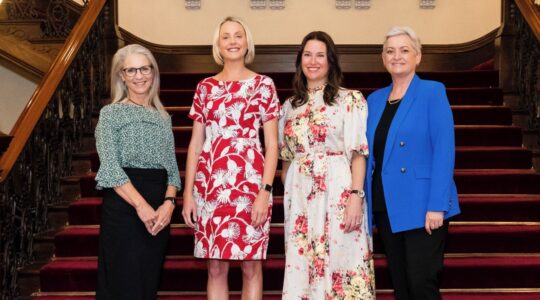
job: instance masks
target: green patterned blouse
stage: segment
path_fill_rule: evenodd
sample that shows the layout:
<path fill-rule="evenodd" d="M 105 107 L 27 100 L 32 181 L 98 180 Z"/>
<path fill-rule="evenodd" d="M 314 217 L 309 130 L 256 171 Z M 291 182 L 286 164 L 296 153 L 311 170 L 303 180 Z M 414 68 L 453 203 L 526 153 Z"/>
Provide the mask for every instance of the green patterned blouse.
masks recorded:
<path fill-rule="evenodd" d="M 100 161 L 100 167 L 96 177 L 97 189 L 117 187 L 130 181 L 123 168 L 166 169 L 168 176 L 168 185 L 176 186 L 179 191 L 181 187 L 178 166 L 176 161 L 174 140 L 172 129 L 171 117 L 165 118 L 156 110 L 128 104 L 114 103 L 106 106 L 101 109 L 98 123 L 95 131 L 96 145 Z"/>

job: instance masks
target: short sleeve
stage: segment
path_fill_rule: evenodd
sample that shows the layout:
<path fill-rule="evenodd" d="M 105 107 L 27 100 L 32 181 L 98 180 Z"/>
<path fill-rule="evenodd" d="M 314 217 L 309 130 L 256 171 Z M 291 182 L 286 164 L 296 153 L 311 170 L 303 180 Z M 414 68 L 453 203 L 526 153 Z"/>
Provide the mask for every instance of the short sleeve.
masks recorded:
<path fill-rule="evenodd" d="M 200 82 L 197 86 L 194 96 L 193 101 L 188 117 L 195 121 L 204 124 L 205 122 L 205 116 L 204 112 L 205 100 L 207 96 L 207 88 L 204 84 Z"/>
<path fill-rule="evenodd" d="M 97 181 L 97 189 L 117 187 L 122 185 L 130 181 L 129 178 L 122 168 L 120 164 L 118 152 L 118 136 L 117 131 L 114 125 L 114 112 L 111 105 L 105 107 L 101 110 L 95 132 L 96 146 L 100 162 L 100 166 L 95 180 Z"/>
<path fill-rule="evenodd" d="M 352 90 L 347 92 L 345 99 L 342 104 L 344 112 L 344 143 L 346 154 L 349 159 L 352 159 L 353 153 L 354 152 L 367 157 L 369 153 L 366 134 L 368 111 L 367 103 L 360 91 Z"/>
<path fill-rule="evenodd" d="M 266 77 L 262 89 L 265 89 L 261 93 L 263 98 L 267 99 L 264 104 L 264 110 L 262 116 L 262 122 L 264 123 L 271 120 L 279 117 L 280 113 L 280 103 L 277 94 L 275 86 L 272 80 L 268 77 Z"/>
<path fill-rule="evenodd" d="M 285 139 L 285 127 L 287 120 L 287 112 L 292 108 L 290 103 L 291 102 L 287 100 L 281 108 L 280 119 L 279 118 L 278 129 L 279 131 L 278 136 L 278 140 L 279 158 L 284 161 L 292 161 L 294 158 L 294 153 L 289 146 Z"/>

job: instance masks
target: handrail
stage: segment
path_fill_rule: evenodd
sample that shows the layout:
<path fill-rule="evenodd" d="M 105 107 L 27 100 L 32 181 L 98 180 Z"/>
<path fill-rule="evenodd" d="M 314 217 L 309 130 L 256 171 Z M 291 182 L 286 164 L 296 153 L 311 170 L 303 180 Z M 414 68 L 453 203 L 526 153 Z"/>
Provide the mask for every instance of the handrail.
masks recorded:
<path fill-rule="evenodd" d="M 540 8 L 534 4 L 533 0 L 515 0 L 516 4 L 524 18 L 529 25 L 531 30 L 540 42 Z"/>
<path fill-rule="evenodd" d="M 7 177 L 29 138 L 33 130 L 71 63 L 76 56 L 85 39 L 105 4 L 107 0 L 91 0 L 86 8 L 70 33 L 64 45 L 29 101 L 10 133 L 13 138 L 10 146 L 0 159 L 0 183 L 4 181 Z"/>

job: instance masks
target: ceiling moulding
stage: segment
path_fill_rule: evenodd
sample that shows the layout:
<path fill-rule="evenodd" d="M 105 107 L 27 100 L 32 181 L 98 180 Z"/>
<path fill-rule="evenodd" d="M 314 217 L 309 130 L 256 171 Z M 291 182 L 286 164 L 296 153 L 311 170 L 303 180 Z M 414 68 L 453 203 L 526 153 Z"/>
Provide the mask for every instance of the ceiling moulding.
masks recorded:
<path fill-rule="evenodd" d="M 285 8 L 285 0 L 251 0 L 249 1 L 250 5 L 250 8 L 253 9 L 257 10 L 269 8 L 275 10 L 281 10 Z"/>
<path fill-rule="evenodd" d="M 359 9 L 369 9 L 371 6 L 371 0 L 336 0 L 336 4 L 335 5 L 337 9 L 350 9 L 353 5 L 354 4 L 354 8 Z"/>
<path fill-rule="evenodd" d="M 420 8 L 425 9 L 434 9 L 436 5 L 435 2 L 437 0 L 420 0 Z"/>
<path fill-rule="evenodd" d="M 269 0 L 269 8 L 272 9 L 277 10 L 281 10 L 285 8 L 285 0 Z"/>
<path fill-rule="evenodd" d="M 189 10 L 196 10 L 201 9 L 201 0 L 185 0 L 185 8 Z"/>
<path fill-rule="evenodd" d="M 358 9 L 369 9 L 371 6 L 371 0 L 355 0 L 355 8 Z"/>
<path fill-rule="evenodd" d="M 350 9 L 352 6 L 352 0 L 336 0 L 336 4 L 335 5 L 337 9 Z"/>
<path fill-rule="evenodd" d="M 266 0 L 250 0 L 250 8 L 253 9 L 265 9 L 266 7 Z"/>
<path fill-rule="evenodd" d="M 150 42 L 135 35 L 123 28 L 119 27 L 120 37 L 128 43 L 135 43 L 143 45 L 154 53 L 182 55 L 195 55 L 199 54 L 206 55 L 212 55 L 212 45 L 163 45 Z M 492 44 L 497 35 L 498 29 L 494 30 L 479 38 L 468 42 L 456 44 L 432 44 L 422 45 L 422 54 L 464 53 L 474 51 L 479 48 Z M 383 46 L 379 44 L 373 45 L 361 45 L 363 44 L 347 45 L 336 45 L 339 55 L 354 54 L 380 54 Z M 256 54 L 288 54 L 296 56 L 298 49 L 298 45 L 256 45 Z"/>

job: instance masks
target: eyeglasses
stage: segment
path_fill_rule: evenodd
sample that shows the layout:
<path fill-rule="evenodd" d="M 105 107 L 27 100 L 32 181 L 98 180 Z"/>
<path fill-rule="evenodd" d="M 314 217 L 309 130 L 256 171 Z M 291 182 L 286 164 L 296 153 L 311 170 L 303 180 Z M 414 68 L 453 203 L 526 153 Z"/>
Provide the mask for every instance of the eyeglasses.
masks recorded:
<path fill-rule="evenodd" d="M 153 69 L 153 66 L 151 65 L 146 65 L 138 68 L 133 68 L 135 67 L 130 68 L 126 68 L 122 69 L 122 70 L 126 76 L 131 77 L 135 76 L 137 73 L 139 70 L 142 75 L 150 75 Z"/>

